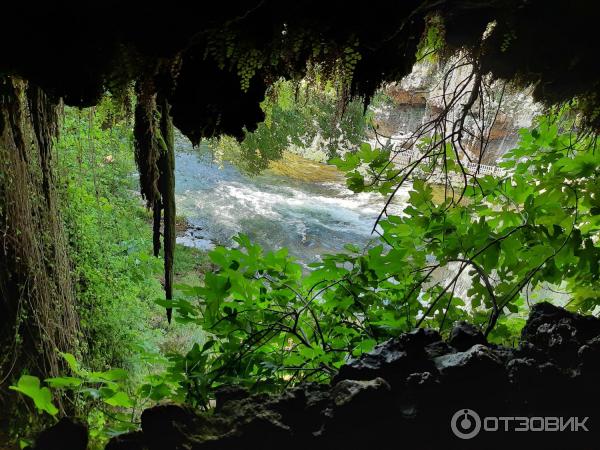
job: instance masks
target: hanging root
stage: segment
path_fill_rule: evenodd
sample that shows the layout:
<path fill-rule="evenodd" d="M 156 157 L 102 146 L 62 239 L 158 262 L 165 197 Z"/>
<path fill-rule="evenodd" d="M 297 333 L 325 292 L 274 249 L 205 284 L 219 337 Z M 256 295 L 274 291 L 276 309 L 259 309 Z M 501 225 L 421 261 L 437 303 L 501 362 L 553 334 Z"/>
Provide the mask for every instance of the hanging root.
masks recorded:
<path fill-rule="evenodd" d="M 74 352 L 79 330 L 65 234 L 59 213 L 57 196 L 53 179 L 52 142 L 57 136 L 60 107 L 50 100 L 42 90 L 15 77 L 0 78 L 0 345 L 8 351 L 0 357 L 0 411 L 9 411 L 10 397 L 5 398 L 4 383 L 14 382 L 14 377 L 24 370 L 41 377 L 59 376 L 63 368 L 57 351 Z"/>
<path fill-rule="evenodd" d="M 137 90 L 138 99 L 136 108 L 134 133 L 135 141 L 135 157 L 139 172 L 141 193 L 147 203 L 147 207 L 153 210 L 153 247 L 154 255 L 158 257 L 161 249 L 161 221 L 163 230 L 164 264 L 164 286 L 167 300 L 172 300 L 173 278 L 173 263 L 175 244 L 175 235 L 174 156 L 174 141 L 172 119 L 170 115 L 170 107 L 165 97 L 157 94 L 155 86 L 152 80 L 145 80 L 138 83 Z M 172 309 L 167 307 L 167 317 L 169 324 L 171 320 Z"/>

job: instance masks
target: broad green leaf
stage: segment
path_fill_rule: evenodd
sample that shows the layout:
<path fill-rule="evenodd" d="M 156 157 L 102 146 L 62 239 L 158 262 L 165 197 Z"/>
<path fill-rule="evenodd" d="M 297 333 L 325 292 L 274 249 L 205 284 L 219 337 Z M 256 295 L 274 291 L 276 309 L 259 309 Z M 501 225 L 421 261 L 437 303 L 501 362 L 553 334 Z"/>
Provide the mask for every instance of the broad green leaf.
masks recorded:
<path fill-rule="evenodd" d="M 50 391 L 47 387 L 40 387 L 40 381 L 38 377 L 27 375 L 22 375 L 18 381 L 16 386 L 9 386 L 10 389 L 19 392 L 33 400 L 36 407 L 40 410 L 44 411 L 53 416 L 57 414 L 58 410 L 52 402 L 52 395 Z"/>
<path fill-rule="evenodd" d="M 104 402 L 112 406 L 119 407 L 124 407 L 128 408 L 133 407 L 134 403 L 128 395 L 122 391 L 118 391 L 113 396 L 103 399 Z"/>
<path fill-rule="evenodd" d="M 56 377 L 52 378 L 48 378 L 44 380 L 50 387 L 55 388 L 75 388 L 79 387 L 83 383 L 82 379 L 74 377 Z"/>
<path fill-rule="evenodd" d="M 104 380 L 113 381 L 122 381 L 128 379 L 128 373 L 125 369 L 116 368 L 105 371 L 101 372 L 93 372 L 94 376 Z"/>

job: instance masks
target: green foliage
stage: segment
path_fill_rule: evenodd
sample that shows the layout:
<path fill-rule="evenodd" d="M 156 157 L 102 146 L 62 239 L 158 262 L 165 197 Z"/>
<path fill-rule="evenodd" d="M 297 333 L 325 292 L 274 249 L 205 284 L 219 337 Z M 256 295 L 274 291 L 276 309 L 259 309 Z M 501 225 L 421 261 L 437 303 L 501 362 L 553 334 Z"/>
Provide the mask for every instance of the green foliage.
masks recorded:
<path fill-rule="evenodd" d="M 36 407 L 40 411 L 44 411 L 54 417 L 59 411 L 52 402 L 52 396 L 50 390 L 46 387 L 40 387 L 40 380 L 36 377 L 28 375 L 22 375 L 18 381 L 16 386 L 10 386 L 10 389 L 18 392 L 32 399 Z"/>
<path fill-rule="evenodd" d="M 451 197 L 436 200 L 432 185 L 414 178 L 407 202 L 401 215 L 386 214 L 376 227 L 381 243 L 362 250 L 349 243 L 344 253 L 323 256 L 321 261 L 310 265 L 308 274 L 283 250 L 266 253 L 242 234 L 236 238 L 237 248 L 218 247 L 209 255 L 217 270 L 206 275 L 202 286 L 179 285 L 174 305 L 176 321 L 203 327 L 208 339 L 195 345 L 185 356 L 171 355 L 166 378 L 178 384 L 177 397 L 206 408 L 215 388 L 224 383 L 238 383 L 257 391 L 273 391 L 303 380 L 326 381 L 347 358 L 371 349 L 376 343 L 421 325 L 447 332 L 455 321 L 466 319 L 480 326 L 492 341 L 512 344 L 523 325 L 529 301 L 551 298 L 553 289 L 566 289 L 570 295 L 569 308 L 586 313 L 598 306 L 598 232 L 597 177 L 599 164 L 595 139 L 562 130 L 547 116 L 532 131 L 523 131 L 520 145 L 506 155 L 504 165 L 509 172 L 505 178 L 480 177 L 466 187 L 465 200 L 458 202 Z M 398 186 L 398 171 L 390 163 L 390 151 L 363 144 L 356 152 L 332 160 L 347 176 L 348 186 L 356 192 L 367 190 L 388 194 Z M 451 148 L 447 149 L 446 167 L 457 167 Z"/>
<path fill-rule="evenodd" d="M 392 191 L 392 187 L 396 184 L 394 179 L 398 172 L 394 167 L 390 165 L 390 149 L 374 149 L 367 143 L 362 143 L 356 152 L 349 153 L 341 157 L 331 158 L 330 163 L 338 167 L 341 171 L 345 173 L 347 186 L 354 192 L 361 192 L 367 190 L 374 190 L 373 186 L 378 180 L 377 190 L 383 194 L 387 194 Z M 382 171 L 387 179 L 384 181 L 380 181 L 382 177 Z M 372 178 L 372 182 L 367 180 Z"/>
<path fill-rule="evenodd" d="M 62 405 L 68 405 L 68 412 L 84 418 L 89 425 L 93 448 L 102 448 L 110 436 L 136 428 L 142 408 L 165 397 L 176 398 L 176 385 L 164 371 L 168 361 L 160 351 L 180 351 L 191 347 L 190 341 L 201 339 L 201 330 L 179 325 L 167 327 L 163 309 L 153 301 L 164 296 L 161 285 L 162 260 L 152 255 L 151 220 L 140 199 L 134 161 L 131 125 L 127 110 L 118 99 L 107 97 L 96 108 L 81 110 L 66 107 L 60 138 L 56 144 L 58 158 L 57 171 L 62 214 L 70 246 L 70 254 L 81 332 L 77 356 L 62 354 L 69 371 L 60 376 L 46 379 L 43 387 L 38 379 L 25 374 L 13 388 L 33 399 L 37 408 L 53 415 L 63 414 Z M 206 258 L 204 253 L 194 249 L 178 248 L 174 264 L 176 280 L 182 279 L 198 284 L 198 277 Z M 51 393 L 61 412 L 55 409 Z"/>
<path fill-rule="evenodd" d="M 200 277 L 188 275 L 206 266 L 202 256 L 190 251 L 182 252 L 175 262 L 179 282 L 173 302 L 160 301 L 159 262 L 149 255 L 150 233 L 146 215 L 130 192 L 133 167 L 128 133 L 117 126 L 102 131 L 102 107 L 94 118 L 68 109 L 65 122 L 68 131 L 59 143 L 64 201 L 69 203 L 65 221 L 71 238 L 83 329 L 90 346 L 81 352 L 87 357 L 85 365 L 69 354 L 62 354 L 71 372 L 43 381 L 26 374 L 11 388 L 32 399 L 38 410 L 56 416 L 51 392 L 69 392 L 77 405 L 82 405 L 97 443 L 110 435 L 134 428 L 140 408 L 166 398 L 208 409 L 215 389 L 226 383 L 242 384 L 255 392 L 275 391 L 305 380 L 326 382 L 348 358 L 371 350 L 379 342 L 421 325 L 447 332 L 454 321 L 466 319 L 480 326 L 492 341 L 510 344 L 521 329 L 529 302 L 550 297 L 555 289 L 568 293 L 568 307 L 579 312 L 593 312 L 598 306 L 600 207 L 598 177 L 600 164 L 596 139 L 563 128 L 555 117 L 543 117 L 532 131 L 523 130 L 519 145 L 505 156 L 506 178 L 479 177 L 467 186 L 463 202 L 449 196 L 437 200 L 433 186 L 415 178 L 401 214 L 384 213 L 376 228 L 381 241 L 364 249 L 348 244 L 343 253 L 325 256 L 306 270 L 283 250 L 266 253 L 244 235 L 237 235 L 235 248 L 218 247 L 209 254 L 213 270 Z M 401 173 L 390 163 L 391 151 L 362 144 L 357 151 L 331 161 L 346 174 L 348 186 L 356 192 L 373 191 L 388 195 L 396 191 Z M 301 109 L 284 83 L 262 126 L 274 128 L 272 136 L 260 129 L 247 142 L 262 149 L 293 143 L 303 147 L 309 137 Z M 166 345 L 148 324 L 166 305 L 175 309 L 175 326 L 203 331 L 177 345 Z M 446 168 L 458 167 L 451 148 L 446 148 Z M 292 127 L 277 136 L 279 125 Z M 304 131 L 289 137 L 290 129 Z M 256 170 L 262 164 L 246 162 Z M 110 147 L 111 160 L 103 156 Z"/>
<path fill-rule="evenodd" d="M 427 18 L 426 23 L 427 25 L 418 47 L 416 57 L 417 61 L 425 60 L 434 61 L 437 55 L 445 46 L 445 32 L 443 20 L 440 16 L 434 15 Z"/>
<path fill-rule="evenodd" d="M 554 116 L 540 118 L 537 128 L 522 131 L 519 146 L 506 155 L 503 165 L 508 171 L 506 178 L 480 177 L 467 187 L 465 200 L 457 204 L 452 197 L 435 203 L 431 187 L 421 180 L 413 181 L 409 202 L 402 215 L 387 215 L 379 224 L 381 238 L 388 248 L 385 253 L 397 252 L 402 261 L 404 274 L 389 272 L 397 281 L 391 286 L 378 288 L 378 294 L 388 299 L 405 285 L 413 286 L 412 296 L 402 299 L 408 305 L 418 298 L 417 308 L 412 310 L 411 325 L 428 325 L 442 329 L 456 319 L 466 317 L 482 326 L 492 339 L 507 340 L 518 330 L 502 317 L 519 316 L 532 292 L 539 297 L 554 297 L 549 289 L 565 291 L 570 298 L 567 306 L 579 312 L 591 312 L 598 306 L 598 236 L 599 226 L 597 197 L 599 164 L 596 137 L 578 135 L 569 129 L 561 130 L 560 121 Z M 348 186 L 356 192 L 368 190 L 389 194 L 398 184 L 401 172 L 389 162 L 389 153 L 363 145 L 358 152 L 333 161 L 346 174 Z M 462 276 L 470 281 L 469 291 L 455 295 Z"/>
<path fill-rule="evenodd" d="M 112 407 L 131 408 L 134 406 L 134 402 L 126 391 L 126 387 L 125 382 L 128 378 L 128 372 L 122 369 L 115 368 L 104 371 L 91 371 L 84 368 L 76 359 L 72 354 L 66 353 L 62 354 L 74 376 L 68 376 L 49 378 L 44 380 L 47 385 L 54 389 L 61 389 L 70 390 L 75 393 L 75 401 L 79 400 L 78 396 L 83 397 L 84 402 L 86 400 L 94 401 L 98 400 Z M 128 423 L 128 420 L 121 420 L 121 422 Z M 119 414 L 118 410 L 115 414 Z"/>
<path fill-rule="evenodd" d="M 349 281 L 354 273 L 338 264 L 352 259 L 347 255 L 330 255 L 307 276 L 303 277 L 301 266 L 288 256 L 286 249 L 264 254 L 259 246 L 250 242 L 246 236 L 242 235 L 235 238 L 239 248 L 218 247 L 210 253 L 211 261 L 220 268 L 215 273 L 206 273 L 203 286 L 177 285 L 178 295 L 174 303 L 175 321 L 198 324 L 209 336 L 203 345 L 195 344 L 185 357 L 173 356 L 168 371 L 172 380 L 180 379 L 181 392 L 190 403 L 206 407 L 213 389 L 223 383 L 239 383 L 257 391 L 271 391 L 304 379 L 327 380 L 344 361 L 346 354 L 358 354 L 370 350 L 375 343 L 368 323 L 382 314 L 373 307 L 368 318 L 361 318 L 369 304 L 375 301 L 375 297 L 360 299 L 363 289 Z M 338 295 L 328 293 L 335 285 L 343 284 L 348 291 L 334 290 Z M 364 260 L 356 254 L 356 264 Z"/>
<path fill-rule="evenodd" d="M 129 393 L 133 390 L 128 384 L 129 373 L 122 369 L 111 369 L 104 371 L 92 371 L 84 368 L 74 355 L 67 353 L 61 353 L 69 368 L 71 375 L 67 376 L 48 378 L 43 381 L 47 385 L 42 388 L 38 377 L 22 374 L 16 386 L 9 387 L 33 400 L 38 410 L 55 416 L 60 412 L 53 403 L 53 394 L 65 398 L 65 394 L 75 406 L 85 405 L 93 448 L 101 448 L 104 442 L 113 435 L 138 428 L 136 424 L 132 422 L 134 416 L 129 412 L 135 411 L 137 404 L 143 397 Z"/>
<path fill-rule="evenodd" d="M 271 161 L 280 159 L 286 150 L 293 151 L 311 159 L 326 159 L 338 153 L 339 149 L 357 145 L 363 140 L 369 118 L 364 112 L 363 104 L 358 101 L 346 102 L 332 84 L 320 80 L 320 76 L 317 72 L 312 79 L 306 79 L 298 83 L 280 80 L 272 86 L 261 106 L 265 114 L 265 121 L 253 132 L 246 132 L 244 139 L 240 144 L 231 137 L 223 136 L 208 142 L 217 160 L 232 162 L 245 172 L 254 174 L 266 169 Z"/>
<path fill-rule="evenodd" d="M 340 88 L 347 90 L 351 85 L 357 64 L 362 58 L 358 39 L 352 33 L 344 45 L 320 35 L 311 35 L 302 29 L 296 30 L 289 28 L 286 23 L 280 31 L 280 38 L 268 45 L 264 41 L 258 49 L 252 41 L 243 39 L 232 22 L 226 26 L 215 30 L 209 30 L 204 57 L 213 59 L 221 70 L 227 69 L 236 72 L 239 78 L 242 91 L 247 92 L 251 81 L 258 73 L 267 73 L 271 70 L 285 66 L 285 72 L 293 79 L 302 78 L 306 73 L 306 66 L 317 66 L 327 68 L 322 72 L 328 80 L 341 84 Z"/>
<path fill-rule="evenodd" d="M 108 97 L 97 108 L 85 110 L 66 109 L 62 133 L 57 145 L 63 215 L 70 244 L 77 292 L 78 308 L 84 338 L 81 350 L 90 366 L 100 369 L 112 366 L 127 366 L 134 370 L 138 345 L 150 345 L 159 339 L 158 330 L 152 330 L 147 325 L 158 311 L 152 301 L 162 293 L 157 277 L 161 270 L 161 261 L 151 255 L 151 239 L 147 215 L 136 194 L 138 188 L 134 165 L 130 124 L 127 117 L 119 116 L 116 104 Z"/>

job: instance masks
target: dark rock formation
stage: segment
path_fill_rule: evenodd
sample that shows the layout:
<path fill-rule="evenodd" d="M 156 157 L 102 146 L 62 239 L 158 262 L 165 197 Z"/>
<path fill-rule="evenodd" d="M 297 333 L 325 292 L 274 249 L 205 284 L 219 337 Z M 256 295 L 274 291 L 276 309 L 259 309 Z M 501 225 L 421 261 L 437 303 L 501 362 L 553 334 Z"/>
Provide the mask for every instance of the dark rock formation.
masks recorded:
<path fill-rule="evenodd" d="M 577 354 L 583 346 L 597 348 L 597 344 L 592 342 L 600 336 L 600 321 L 594 317 L 584 316 L 572 313 L 560 308 L 555 307 L 548 303 L 541 303 L 536 305 L 531 314 L 527 323 L 522 331 L 522 343 L 521 350 L 526 353 L 529 351 L 536 352 L 542 351 L 554 360 L 558 361 L 565 365 L 572 365 L 578 361 Z M 583 349 L 583 354 L 589 350 Z"/>
<path fill-rule="evenodd" d="M 474 345 L 479 344 L 486 345 L 487 342 L 481 330 L 469 323 L 462 321 L 455 326 L 451 331 L 451 332 L 447 343 L 459 351 L 464 351 L 470 348 Z"/>
<path fill-rule="evenodd" d="M 218 390 L 216 407 L 210 413 L 197 413 L 185 407 L 171 404 L 152 407 L 142 414 L 142 430 L 113 438 L 106 450 L 231 449 L 311 449 L 405 447 L 457 449 L 533 448 L 546 449 L 598 449 L 600 430 L 598 407 L 600 403 L 600 319 L 580 316 L 542 302 L 534 307 L 523 331 L 521 346 L 513 349 L 486 343 L 474 327 L 461 323 L 453 330 L 447 343 L 436 331 L 419 329 L 382 343 L 369 353 L 343 367 L 330 385 L 308 383 L 290 389 L 278 396 L 251 395 L 239 387 L 229 387 Z M 469 426 L 461 428 L 466 408 L 475 411 L 480 417 L 481 431 L 471 439 L 458 439 L 451 429 L 451 419 L 456 416 L 459 431 L 469 432 L 476 422 L 464 422 Z M 540 429 L 546 417 L 550 417 L 550 430 L 563 417 L 564 431 L 513 431 L 525 424 L 535 429 Z M 578 423 L 583 423 L 589 431 L 570 431 Z M 573 415 L 578 421 L 566 422 Z"/>
<path fill-rule="evenodd" d="M 332 43 L 324 62 L 337 56 L 355 39 L 362 58 L 356 65 L 352 86 L 353 93 L 369 96 L 384 81 L 397 81 L 410 71 L 428 16 L 439 13 L 444 20 L 444 35 L 450 49 L 477 49 L 484 31 L 489 28 L 490 35 L 484 51 L 476 51 L 484 71 L 494 76 L 536 86 L 536 97 L 549 103 L 567 101 L 576 95 L 585 100 L 583 107 L 594 126 L 598 130 L 598 71 L 595 3 L 588 0 L 489 0 L 475 2 L 471 0 L 413 0 L 373 3 L 372 8 L 377 15 L 377 26 L 370 26 L 362 8 L 349 7 L 344 1 L 316 2 L 312 0 L 281 2 L 271 0 L 225 1 L 203 4 L 200 12 L 194 3 L 177 1 L 151 8 L 139 1 L 125 2 L 110 0 L 98 4 L 69 1 L 41 3 L 32 8 L 28 2 L 6 2 L 3 16 L 12 18 L 0 31 L 3 53 L 0 72 L 22 76 L 70 105 L 89 106 L 95 104 L 107 89 L 115 91 L 132 81 L 155 75 L 158 69 L 165 69 L 156 79 L 159 91 L 169 97 L 175 126 L 194 141 L 217 132 L 238 135 L 244 125 L 251 129 L 262 118 L 258 106 L 264 92 L 264 82 L 283 76 L 292 78 L 304 75 L 306 61 L 312 53 L 312 42 Z M 236 65 L 218 60 L 226 53 L 219 38 L 229 34 L 235 37 L 234 43 L 245 53 L 256 50 L 282 56 L 271 64 L 265 64 L 251 81 L 248 93 L 240 92 Z M 16 38 L 22 22 L 28 27 L 27 39 Z M 297 51 L 287 52 L 295 45 L 301 46 Z"/>
<path fill-rule="evenodd" d="M 86 450 L 88 443 L 88 433 L 87 426 L 77 420 L 69 418 L 62 418 L 59 422 L 41 432 L 38 436 L 34 447 L 27 447 L 27 450 Z"/>

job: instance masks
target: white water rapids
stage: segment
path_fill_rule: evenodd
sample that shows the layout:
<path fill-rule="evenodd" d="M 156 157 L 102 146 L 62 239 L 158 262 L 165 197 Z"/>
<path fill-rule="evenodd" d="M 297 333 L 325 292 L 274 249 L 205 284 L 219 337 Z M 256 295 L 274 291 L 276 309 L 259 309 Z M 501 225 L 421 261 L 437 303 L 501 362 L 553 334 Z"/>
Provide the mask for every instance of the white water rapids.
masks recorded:
<path fill-rule="evenodd" d="M 347 242 L 362 246 L 377 236 L 370 234 L 374 223 L 384 203 L 384 197 L 373 193 L 352 193 L 340 182 L 307 182 L 268 173 L 252 177 L 242 174 L 234 167 L 227 164 L 220 168 L 210 160 L 209 156 L 201 156 L 182 145 L 180 140 L 176 161 L 176 198 L 178 214 L 184 214 L 191 226 L 185 235 L 177 239 L 181 244 L 209 249 L 214 244 L 230 245 L 232 237 L 239 233 L 247 234 L 251 239 L 270 251 L 285 247 L 303 263 L 314 262 L 321 254 L 341 251 Z M 407 195 L 405 189 L 396 196 L 400 203 Z"/>

